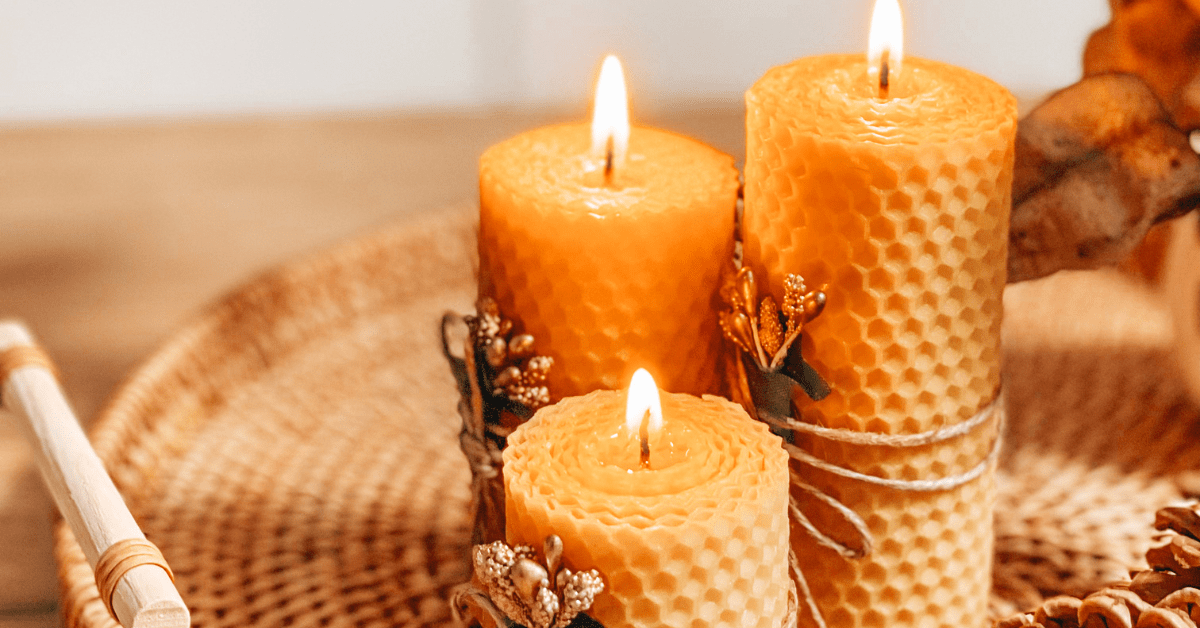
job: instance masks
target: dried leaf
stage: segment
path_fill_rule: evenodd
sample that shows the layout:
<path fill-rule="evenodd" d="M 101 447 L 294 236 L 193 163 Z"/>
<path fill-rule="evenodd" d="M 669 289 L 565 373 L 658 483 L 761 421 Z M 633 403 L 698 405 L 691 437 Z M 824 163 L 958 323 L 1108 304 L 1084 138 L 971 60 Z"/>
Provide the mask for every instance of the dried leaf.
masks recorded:
<path fill-rule="evenodd" d="M 1067 596 L 1058 596 L 1046 600 L 1034 615 L 1034 620 L 1047 628 L 1075 628 L 1079 627 L 1078 616 L 1078 611 L 1082 603 L 1079 599 Z"/>
<path fill-rule="evenodd" d="M 1185 568 L 1179 564 L 1171 550 L 1170 543 L 1149 549 L 1145 554 L 1147 562 L 1151 568 L 1160 571 L 1177 571 Z"/>
<path fill-rule="evenodd" d="M 780 371 L 795 380 L 810 399 L 814 401 L 820 401 L 829 395 L 831 391 L 828 384 L 812 366 L 798 353 L 791 354 Z"/>
<path fill-rule="evenodd" d="M 1105 595 L 1092 595 L 1083 600 L 1077 614 L 1080 625 L 1084 628 L 1133 628 L 1137 621 L 1124 601 Z"/>
<path fill-rule="evenodd" d="M 1200 590 L 1191 587 L 1182 589 L 1171 594 L 1164 598 L 1158 605 L 1159 607 L 1176 609 L 1185 612 L 1193 622 L 1200 622 Z"/>
<path fill-rule="evenodd" d="M 1196 628 L 1196 626 L 1184 612 L 1177 609 L 1155 607 L 1148 610 L 1142 614 L 1137 624 L 1137 628 Z"/>
<path fill-rule="evenodd" d="M 1038 278 L 1066 268 L 1091 268 L 1119 262 L 1140 242 L 1153 223 L 1186 213 L 1200 204 L 1200 158 L 1191 149 L 1186 135 L 1173 125 L 1167 112 L 1143 81 L 1131 75 L 1104 75 L 1087 78 L 1051 96 L 1019 123 L 1010 233 L 1009 282 Z"/>
<path fill-rule="evenodd" d="M 1190 507 L 1176 506 L 1161 508 L 1156 513 L 1154 527 L 1158 530 L 1170 530 L 1194 539 L 1200 539 L 1200 513 Z"/>
<path fill-rule="evenodd" d="M 1179 128 L 1189 130 L 1200 127 L 1200 86 L 1196 77 L 1200 71 L 1200 48 L 1195 43 L 1200 40 L 1200 2 L 1194 0 L 1111 0 L 1112 22 L 1093 33 L 1086 45 L 1083 57 L 1084 76 L 1111 73 L 1125 73 L 1140 76 L 1164 104 Z"/>
<path fill-rule="evenodd" d="M 1150 566 L 1159 570 L 1181 571 L 1200 567 L 1200 543 L 1189 537 L 1174 534 L 1165 545 L 1152 548 L 1146 552 L 1146 559 Z"/>
<path fill-rule="evenodd" d="M 1033 613 L 1022 613 L 999 621 L 995 624 L 995 628 L 1030 628 L 1042 626 L 1035 621 Z"/>
<path fill-rule="evenodd" d="M 1106 587 L 1095 594 L 1120 601 L 1125 604 L 1130 612 L 1131 620 L 1136 624 L 1142 612 L 1151 607 L 1151 605 L 1147 603 L 1127 588 Z"/>
<path fill-rule="evenodd" d="M 1179 573 L 1152 571 L 1143 571 L 1136 574 L 1131 585 L 1131 590 L 1148 603 L 1156 604 L 1170 594 L 1182 588 L 1200 586 L 1200 570 L 1187 570 Z"/>

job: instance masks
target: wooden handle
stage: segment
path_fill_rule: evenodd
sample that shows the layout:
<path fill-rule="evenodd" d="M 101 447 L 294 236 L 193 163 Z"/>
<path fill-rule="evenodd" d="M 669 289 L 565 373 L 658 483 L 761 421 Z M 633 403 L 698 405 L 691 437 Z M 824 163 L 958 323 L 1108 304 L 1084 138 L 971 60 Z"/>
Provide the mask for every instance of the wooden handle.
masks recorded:
<path fill-rule="evenodd" d="M 20 348 L 36 346 L 30 333 L 18 322 L 0 322 L 0 355 L 7 355 L 8 359 L 0 358 L 0 402 L 14 415 L 20 428 L 33 447 L 38 468 L 60 511 L 68 523 L 93 569 L 111 548 L 118 553 L 131 546 L 142 547 L 140 554 L 149 555 L 148 543 L 80 426 L 43 354 Z M 114 560 L 111 552 L 105 563 L 137 564 L 126 571 L 107 569 L 105 579 L 115 579 L 115 583 L 102 587 L 112 590 L 110 608 L 124 628 L 188 628 L 191 615 L 174 586 L 168 568 L 154 560 Z"/>

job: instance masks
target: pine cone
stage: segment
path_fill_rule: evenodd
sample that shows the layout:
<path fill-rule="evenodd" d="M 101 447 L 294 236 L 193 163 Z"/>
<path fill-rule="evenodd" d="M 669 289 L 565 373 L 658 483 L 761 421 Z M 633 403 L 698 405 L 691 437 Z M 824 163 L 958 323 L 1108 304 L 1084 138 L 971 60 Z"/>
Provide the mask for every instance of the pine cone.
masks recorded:
<path fill-rule="evenodd" d="M 1133 572 L 1131 582 L 1115 584 L 1081 599 L 1061 595 L 1047 600 L 1034 612 L 1021 614 L 996 622 L 995 628 L 1195 628 L 1200 627 L 1200 502 L 1193 502 L 1183 506 L 1169 507 L 1158 510 L 1154 528 L 1164 531 L 1163 544 L 1148 550 L 1145 557 L 1151 569 Z"/>

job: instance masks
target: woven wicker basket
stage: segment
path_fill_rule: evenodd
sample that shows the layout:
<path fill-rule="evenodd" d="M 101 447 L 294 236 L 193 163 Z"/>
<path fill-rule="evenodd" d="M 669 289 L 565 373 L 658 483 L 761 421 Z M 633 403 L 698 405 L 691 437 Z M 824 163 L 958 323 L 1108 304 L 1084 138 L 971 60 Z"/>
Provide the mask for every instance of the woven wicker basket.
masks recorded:
<path fill-rule="evenodd" d="M 375 234 L 262 277 L 217 305 L 160 350 L 120 390 L 91 432 L 96 446 L 136 516 L 172 564 L 196 626 L 404 626 L 449 624 L 447 591 L 466 577 L 468 470 L 457 445 L 456 387 L 439 352 L 437 325 L 444 309 L 470 310 L 474 295 L 474 210 L 464 207 Z M 1141 565 L 1155 509 L 1180 496 L 1200 462 L 1197 415 L 1170 364 L 1171 321 L 1152 292 L 1116 274 L 1078 272 L 1011 288 L 1006 298 L 1006 390 L 1010 411 L 998 506 L 994 612 L 1001 614 L 1031 607 L 1049 594 L 1089 592 Z M 71 533 L 59 524 L 56 543 L 67 628 L 116 626 L 100 603 L 90 571 Z"/>

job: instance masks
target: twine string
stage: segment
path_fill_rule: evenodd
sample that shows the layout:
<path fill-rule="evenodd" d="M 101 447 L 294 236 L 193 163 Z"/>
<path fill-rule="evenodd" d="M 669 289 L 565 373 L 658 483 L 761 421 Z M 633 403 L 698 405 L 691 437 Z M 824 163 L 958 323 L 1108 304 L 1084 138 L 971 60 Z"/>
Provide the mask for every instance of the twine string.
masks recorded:
<path fill-rule="evenodd" d="M 791 417 L 771 416 L 767 422 L 780 427 L 833 441 L 849 444 L 867 446 L 879 446 L 899 448 L 918 447 L 942 442 L 963 436 L 972 432 L 991 418 L 991 412 L 998 404 L 1001 397 L 998 393 L 992 400 L 967 421 L 953 425 L 915 434 L 883 434 L 871 432 L 863 432 L 839 428 L 832 428 L 800 422 Z"/>
<path fill-rule="evenodd" d="M 57 369 L 53 362 L 43 349 L 37 346 L 23 345 L 16 345 L 0 351 L 0 388 L 18 370 L 28 367 L 41 367 L 48 371 L 57 379 Z"/>
<path fill-rule="evenodd" d="M 804 600 L 809 612 L 817 623 L 819 628 L 827 628 L 827 625 L 822 615 L 805 577 L 799 566 L 798 559 L 793 549 L 789 549 L 789 561 L 792 573 L 797 585 L 798 594 Z"/>
<path fill-rule="evenodd" d="M 826 462 L 793 445 L 785 444 L 785 448 L 794 460 L 835 475 L 901 491 L 922 492 L 935 492 L 953 489 L 968 483 L 980 477 L 998 456 L 1002 438 L 998 435 L 986 457 L 969 470 L 961 474 L 930 480 L 905 480 L 882 478 L 858 472 Z"/>
<path fill-rule="evenodd" d="M 171 581 L 175 581 L 173 572 L 157 546 L 144 538 L 131 538 L 115 543 L 105 550 L 97 561 L 95 571 L 95 579 L 101 599 L 110 614 L 115 618 L 116 614 L 112 603 L 118 584 L 125 575 L 134 568 L 146 565 L 158 566 L 166 572 Z"/>
<path fill-rule="evenodd" d="M 858 549 L 853 548 L 832 538 L 819 530 L 803 512 L 795 498 L 790 498 L 789 507 L 793 520 L 809 534 L 817 544 L 837 552 L 847 559 L 859 559 L 871 553 L 873 540 L 865 522 L 856 512 L 822 491 L 800 479 L 797 473 L 790 471 L 792 485 L 837 510 L 854 529 L 858 536 Z"/>
<path fill-rule="evenodd" d="M 772 424 L 782 423 L 788 428 L 830 441 L 856 445 L 879 446 L 899 449 L 939 443 L 964 436 L 986 424 L 999 423 L 997 434 L 987 455 L 977 464 L 963 473 L 934 479 L 906 480 L 877 477 L 827 462 L 792 444 L 783 445 L 791 458 L 802 464 L 845 478 L 900 491 L 924 493 L 952 490 L 974 481 L 995 464 L 1001 450 L 1004 414 L 1001 407 L 1003 396 L 998 391 L 992 400 L 966 422 L 916 434 L 892 435 L 860 432 L 839 428 L 829 428 L 802 423 L 787 417 L 772 417 Z M 854 539 L 849 542 L 838 541 L 822 531 L 803 513 L 794 494 L 789 499 L 790 518 L 818 545 L 835 551 L 847 559 L 861 558 L 871 554 L 874 540 L 864 520 L 847 506 L 818 488 L 806 482 L 793 470 L 791 474 L 792 485 L 804 493 L 831 507 L 854 532 Z M 789 566 L 799 592 L 818 628 L 828 627 L 808 584 L 794 550 L 789 550 Z"/>

